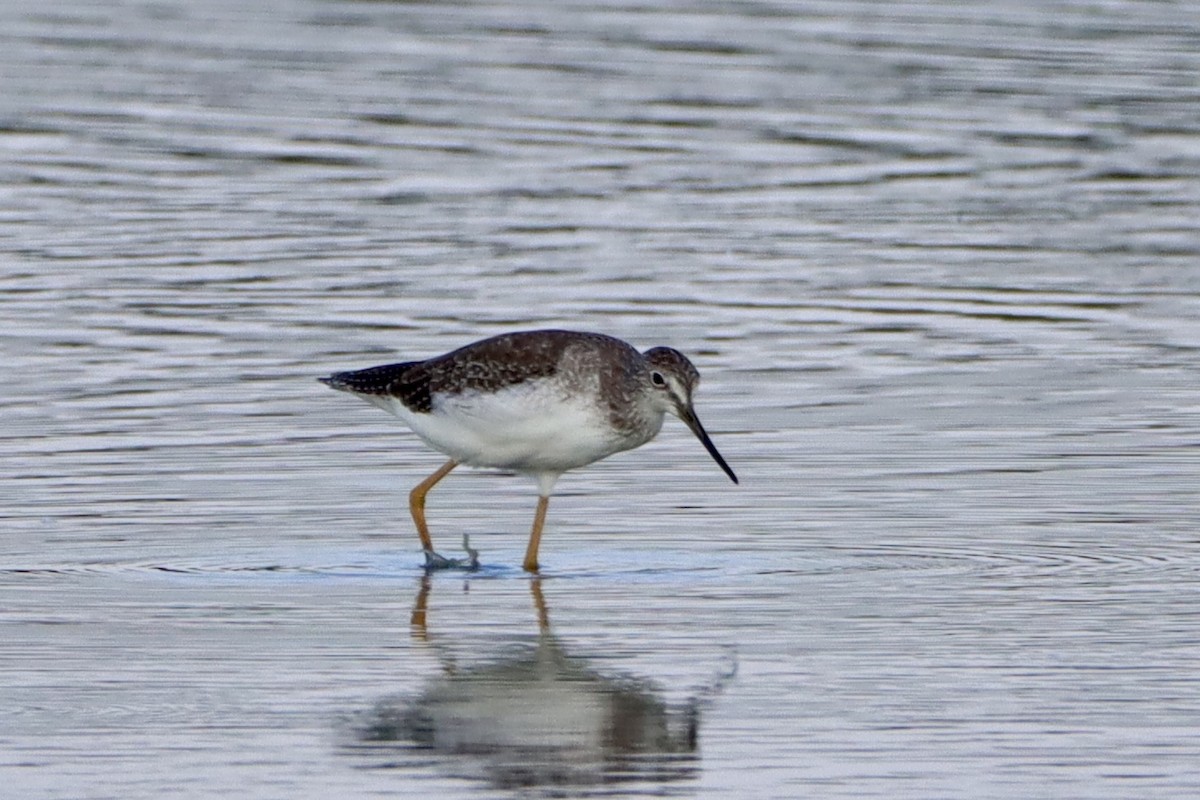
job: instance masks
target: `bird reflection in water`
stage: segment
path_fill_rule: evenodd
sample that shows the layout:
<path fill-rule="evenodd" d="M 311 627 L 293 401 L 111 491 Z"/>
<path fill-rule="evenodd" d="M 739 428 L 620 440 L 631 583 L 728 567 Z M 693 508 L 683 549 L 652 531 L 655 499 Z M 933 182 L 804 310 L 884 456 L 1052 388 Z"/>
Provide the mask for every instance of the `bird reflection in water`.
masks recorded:
<path fill-rule="evenodd" d="M 479 778 L 501 788 L 588 786 L 634 782 L 668 783 L 691 779 L 698 771 L 697 737 L 702 707 L 720 692 L 733 675 L 733 668 L 713 678 L 687 701 L 673 706 L 651 682 L 640 678 L 602 673 L 584 658 L 570 655 L 551 632 L 539 578 L 530 583 L 538 624 L 537 640 L 486 663 L 461 668 L 441 649 L 426 625 L 431 582 L 424 578 L 412 615 L 412 637 L 439 652 L 445 674 L 430 681 L 417 696 L 384 699 L 358 726 L 356 751 L 386 749 L 392 756 L 387 765 L 401 767 L 395 747 L 428 763 L 426 756 L 436 753 L 438 767 L 456 777 Z"/>

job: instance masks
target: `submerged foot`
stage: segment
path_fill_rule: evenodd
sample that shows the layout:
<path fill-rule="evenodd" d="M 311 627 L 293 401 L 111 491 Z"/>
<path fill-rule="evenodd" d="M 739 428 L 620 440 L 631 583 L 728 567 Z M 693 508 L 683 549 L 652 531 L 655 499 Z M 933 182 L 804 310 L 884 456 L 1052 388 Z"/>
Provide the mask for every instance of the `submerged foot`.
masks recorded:
<path fill-rule="evenodd" d="M 467 557 L 455 558 L 447 558 L 430 549 L 424 551 L 425 557 L 425 569 L 429 571 L 444 569 L 452 569 L 475 570 L 479 568 L 478 551 L 470 547 L 468 534 L 463 534 L 463 549 L 467 552 Z"/>

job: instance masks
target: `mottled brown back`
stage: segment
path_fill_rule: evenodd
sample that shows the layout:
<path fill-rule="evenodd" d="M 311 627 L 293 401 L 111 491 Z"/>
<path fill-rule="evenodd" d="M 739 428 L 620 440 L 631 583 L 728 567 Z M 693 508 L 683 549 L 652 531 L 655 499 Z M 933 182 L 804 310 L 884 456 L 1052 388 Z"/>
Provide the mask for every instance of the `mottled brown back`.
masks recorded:
<path fill-rule="evenodd" d="M 492 392 L 530 380 L 550 377 L 556 374 L 561 356 L 568 347 L 581 343 L 603 348 L 631 349 L 619 340 L 599 334 L 565 331 L 531 331 L 499 335 L 425 361 L 400 363 L 335 374 L 322 381 L 334 388 L 365 395 L 389 395 L 397 398 L 409 409 L 418 413 L 432 412 L 434 394 L 458 394 L 468 390 Z"/>

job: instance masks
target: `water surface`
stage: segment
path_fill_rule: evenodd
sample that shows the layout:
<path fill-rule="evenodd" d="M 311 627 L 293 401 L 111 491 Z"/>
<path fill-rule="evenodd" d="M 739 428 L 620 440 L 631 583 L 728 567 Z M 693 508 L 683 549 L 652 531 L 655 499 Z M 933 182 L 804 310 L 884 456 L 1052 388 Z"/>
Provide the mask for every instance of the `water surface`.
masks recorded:
<path fill-rule="evenodd" d="M 608 796 L 1192 798 L 1200 792 L 1198 353 L 1200 346 L 1200 18 L 1186 4 L 1098 3 L 400 3 L 275 0 L 266 3 L 6 4 L 0 11 L 0 347 L 7 377 L 0 398 L 0 778 L 23 798 Z M 484 569 L 423 577 L 406 492 L 441 463 L 390 417 L 314 382 L 329 371 L 436 354 L 492 333 L 541 325 L 594 330 L 689 352 L 704 375 L 698 411 L 743 483 L 732 487 L 682 425 L 670 422 L 656 443 L 565 476 L 551 505 L 539 582 L 519 570 L 536 493 L 522 477 L 459 470 L 429 496 L 434 540 L 447 552 L 468 532 Z"/>

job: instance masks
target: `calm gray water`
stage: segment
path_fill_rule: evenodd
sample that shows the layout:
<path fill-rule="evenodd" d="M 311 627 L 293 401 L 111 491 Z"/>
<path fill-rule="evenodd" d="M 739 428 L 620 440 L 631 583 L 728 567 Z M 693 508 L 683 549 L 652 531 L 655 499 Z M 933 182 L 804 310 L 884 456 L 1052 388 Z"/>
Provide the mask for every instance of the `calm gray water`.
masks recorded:
<path fill-rule="evenodd" d="M 1196 798 L 1200 785 L 1200 14 L 1193 2 L 555 2 L 435 4 L 304 0 L 108 3 L 7 1 L 0 11 L 0 780 L 12 798 L 327 797 Z M 451 553 L 465 531 L 482 552 L 483 570 L 423 577 L 406 491 L 442 462 L 385 414 L 314 382 L 329 371 L 436 354 L 492 333 L 544 325 L 595 330 L 691 353 L 704 375 L 699 413 L 743 483 L 733 487 L 676 420 L 650 445 L 564 477 L 551 507 L 539 581 L 519 570 L 536 493 L 520 476 L 457 471 L 429 497 L 434 540 Z"/>

